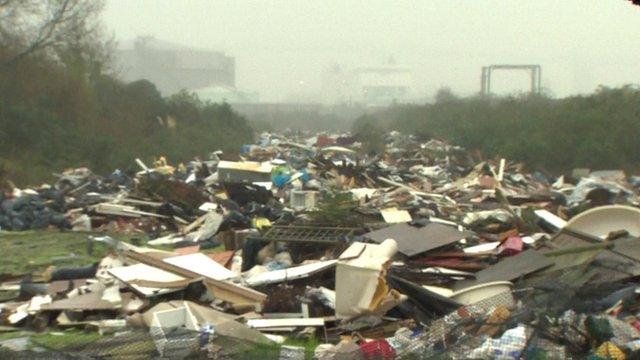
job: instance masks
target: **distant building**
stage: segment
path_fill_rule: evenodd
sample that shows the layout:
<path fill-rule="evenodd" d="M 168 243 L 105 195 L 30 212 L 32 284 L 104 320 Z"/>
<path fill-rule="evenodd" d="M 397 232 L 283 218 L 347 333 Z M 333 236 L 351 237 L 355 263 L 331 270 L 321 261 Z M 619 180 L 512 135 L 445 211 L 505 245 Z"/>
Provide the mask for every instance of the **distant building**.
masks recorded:
<path fill-rule="evenodd" d="M 236 104 L 240 103 L 245 104 L 259 103 L 259 93 L 255 92 L 251 92 L 241 91 L 235 88 L 219 85 L 213 85 L 215 86 L 210 86 L 193 90 L 201 100 L 210 101 L 216 103 L 220 103 L 225 102 L 231 104 Z"/>
<path fill-rule="evenodd" d="M 355 70 L 357 81 L 357 90 L 362 93 L 363 100 L 367 103 L 374 104 L 387 104 L 397 101 L 401 102 L 408 99 L 410 95 L 413 82 L 413 77 L 410 69 L 389 66 L 387 67 L 365 68 L 360 68 Z"/>
<path fill-rule="evenodd" d="M 366 67 L 344 70 L 337 64 L 323 74 L 323 101 L 328 104 L 360 103 L 369 106 L 384 106 L 396 102 L 405 102 L 411 100 L 414 81 L 413 73 L 410 69 L 396 66 L 393 62 L 379 67 Z"/>
<path fill-rule="evenodd" d="M 137 38 L 133 41 L 122 45 L 117 53 L 122 79 L 126 81 L 133 81 L 145 79 L 154 83 L 164 96 L 170 95 L 184 89 L 191 90 L 215 86 L 220 86 L 226 88 L 235 88 L 235 58 L 226 55 L 222 52 L 198 49 L 159 40 L 148 36 Z"/>

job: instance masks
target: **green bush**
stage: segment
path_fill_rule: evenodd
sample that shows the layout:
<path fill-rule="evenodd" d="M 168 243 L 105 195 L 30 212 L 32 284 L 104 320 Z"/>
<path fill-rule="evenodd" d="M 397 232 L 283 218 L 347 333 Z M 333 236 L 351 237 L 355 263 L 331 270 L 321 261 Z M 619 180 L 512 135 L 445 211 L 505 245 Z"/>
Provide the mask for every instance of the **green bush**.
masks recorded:
<path fill-rule="evenodd" d="M 534 168 L 543 168 L 550 171 L 559 172 L 578 167 L 597 169 L 621 168 L 633 172 L 637 172 L 640 162 L 640 90 L 631 86 L 618 88 L 599 88 L 594 94 L 555 99 L 539 95 L 515 97 L 494 98 L 442 96 L 433 104 L 396 106 L 376 115 L 375 121 L 369 119 L 368 124 L 375 124 L 379 131 L 397 130 L 426 138 L 433 137 L 442 138 L 471 149 L 478 149 L 488 157 L 498 156 L 524 162 Z M 353 131 L 362 131 L 361 126 L 356 123 Z"/>
<path fill-rule="evenodd" d="M 98 80 L 86 82 L 85 86 L 91 90 L 79 93 L 66 89 L 73 94 L 70 100 L 52 100 L 53 95 L 44 90 L 33 95 L 44 100 L 36 101 L 29 95 L 16 99 L 0 96 L 0 151 L 2 155 L 4 176 L 20 185 L 33 184 L 51 180 L 51 172 L 59 172 L 68 167 L 86 166 L 99 173 L 108 173 L 116 168 L 135 169 L 134 158 L 139 157 L 150 163 L 155 156 L 164 155 L 172 162 L 187 161 L 196 156 L 203 156 L 217 149 L 235 152 L 244 144 L 252 141 L 253 132 L 247 120 L 233 111 L 228 104 L 213 104 L 200 102 L 193 94 L 181 93 L 168 99 L 163 99 L 153 84 L 143 81 L 126 84 L 102 75 Z M 43 81 L 54 82 L 65 78 L 43 77 Z M 62 83 L 58 90 L 65 90 Z"/>

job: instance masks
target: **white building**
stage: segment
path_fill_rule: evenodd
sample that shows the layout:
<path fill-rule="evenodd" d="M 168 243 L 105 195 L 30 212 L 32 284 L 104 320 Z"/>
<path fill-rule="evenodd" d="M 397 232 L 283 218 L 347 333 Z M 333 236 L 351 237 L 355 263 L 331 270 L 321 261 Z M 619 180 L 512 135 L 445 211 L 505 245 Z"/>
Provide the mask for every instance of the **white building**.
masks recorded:
<path fill-rule="evenodd" d="M 337 65 L 334 66 L 323 74 L 322 85 L 323 101 L 327 104 L 357 103 L 372 106 L 382 106 L 397 102 L 401 103 L 411 100 L 413 93 L 414 78 L 413 73 L 410 69 L 397 66 L 393 62 L 383 66 L 375 67 L 364 67 L 346 70 Z"/>

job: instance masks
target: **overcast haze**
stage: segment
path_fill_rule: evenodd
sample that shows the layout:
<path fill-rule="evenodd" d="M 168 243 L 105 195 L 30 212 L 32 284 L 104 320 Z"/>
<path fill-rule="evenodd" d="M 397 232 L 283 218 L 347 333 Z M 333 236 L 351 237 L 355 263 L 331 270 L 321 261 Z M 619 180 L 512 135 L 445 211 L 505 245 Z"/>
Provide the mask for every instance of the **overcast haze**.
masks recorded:
<path fill-rule="evenodd" d="M 432 1 L 354 1 L 350 0 L 298 1 L 108 0 L 104 18 L 107 27 L 121 42 L 141 35 L 152 35 L 159 39 L 210 49 L 223 50 L 236 58 L 236 84 L 241 90 L 259 91 L 261 101 L 312 101 L 319 92 L 321 72 L 335 62 L 351 67 L 379 65 L 391 56 L 401 65 L 411 68 L 415 74 L 415 91 L 422 96 L 432 95 L 440 86 L 450 86 L 454 92 L 466 95 L 479 91 L 480 66 L 498 63 L 542 64 L 542 86 L 556 96 L 592 91 L 600 84 L 612 86 L 640 82 L 640 39 L 640 9 L 623 0 L 542 0 L 528 1 L 454 0 Z M 494 78 L 496 92 L 503 93 L 528 89 L 527 74 L 501 73 Z"/>

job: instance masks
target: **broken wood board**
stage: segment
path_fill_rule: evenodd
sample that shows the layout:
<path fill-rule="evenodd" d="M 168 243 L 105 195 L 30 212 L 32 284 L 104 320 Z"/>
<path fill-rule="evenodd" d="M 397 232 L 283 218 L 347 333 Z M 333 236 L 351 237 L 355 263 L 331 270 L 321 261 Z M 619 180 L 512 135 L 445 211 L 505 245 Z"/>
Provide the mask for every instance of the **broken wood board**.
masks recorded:
<path fill-rule="evenodd" d="M 115 303 L 107 300 L 110 296 L 105 296 L 105 287 L 100 284 L 93 284 L 89 286 L 90 292 L 59 300 L 54 301 L 48 304 L 44 304 L 39 307 L 43 310 L 113 310 L 121 308 L 121 303 Z M 115 297 L 119 297 L 118 293 Z"/>
<path fill-rule="evenodd" d="M 262 303 L 267 300 L 267 295 L 249 288 L 234 284 L 229 282 L 206 279 L 204 282 L 205 286 L 210 290 L 215 298 L 237 305 L 245 305 L 254 307 L 257 311 L 261 310 Z"/>
<path fill-rule="evenodd" d="M 217 280 L 205 277 L 204 282 L 205 286 L 213 293 L 216 298 L 235 304 L 248 305 L 258 305 L 266 300 L 267 295 L 262 293 L 230 282 Z M 198 273 L 167 263 L 150 255 L 131 251 L 126 251 L 125 256 L 140 262 L 187 278 L 194 279 L 203 278 Z"/>

